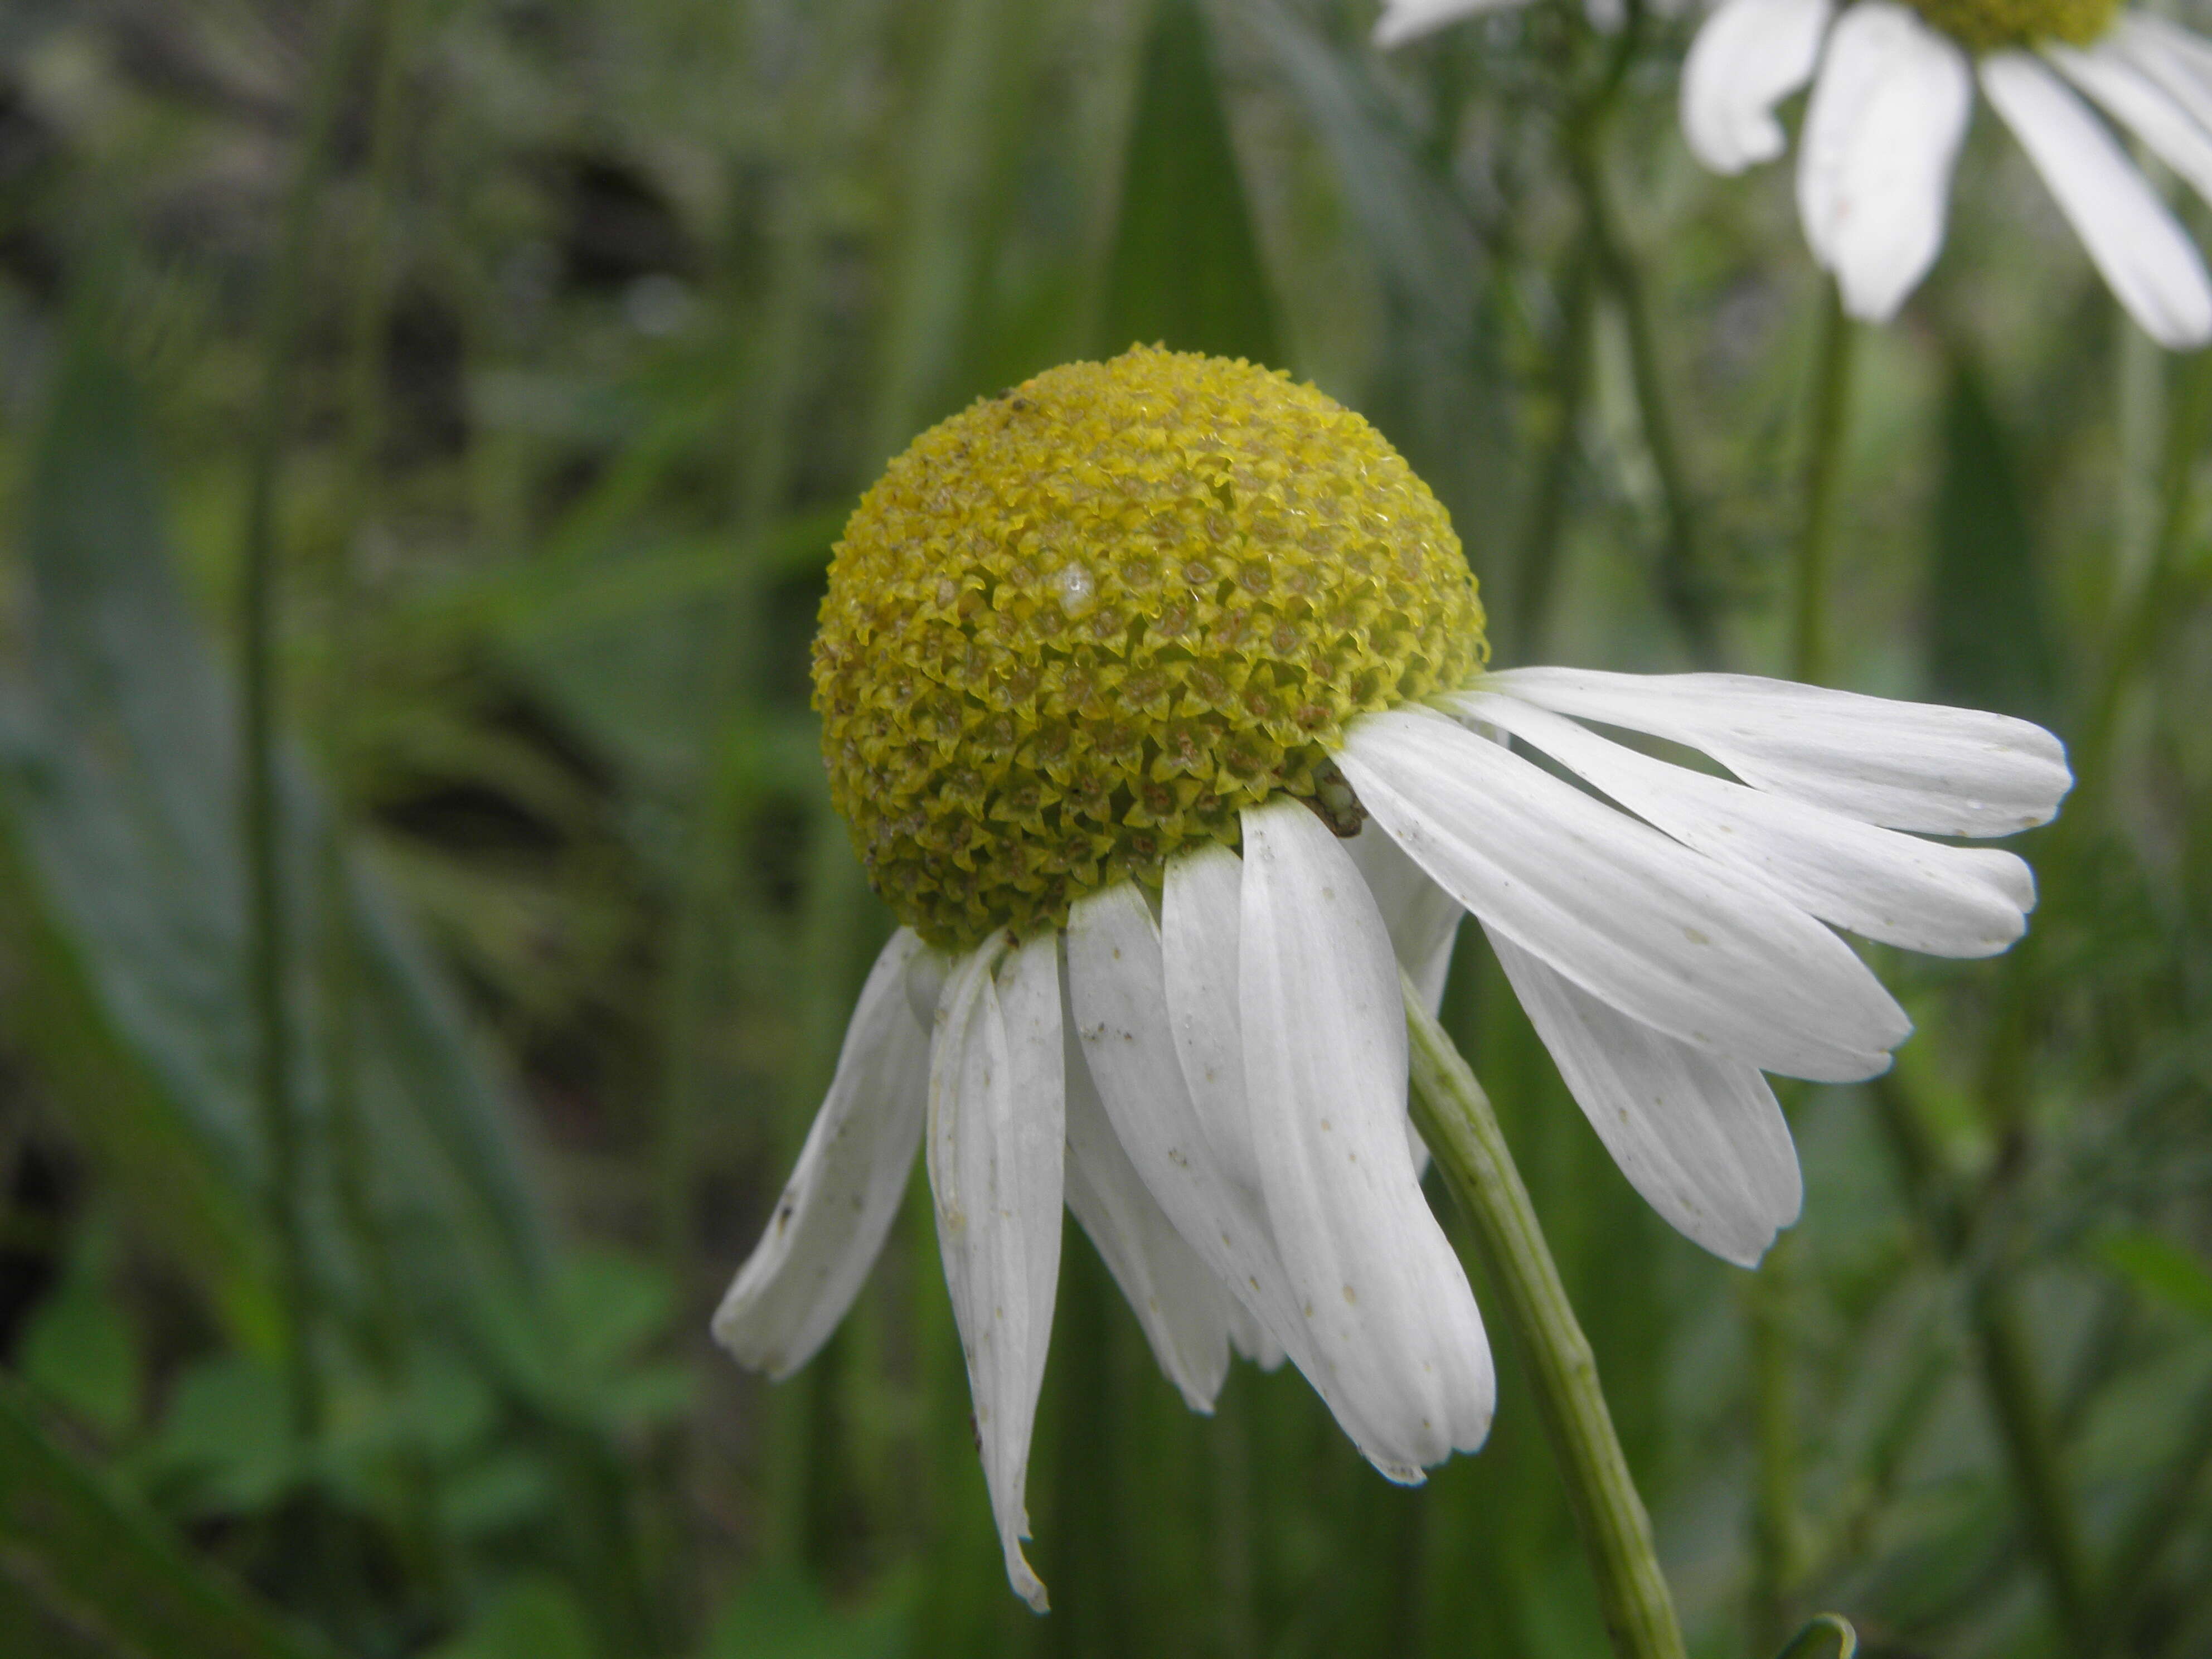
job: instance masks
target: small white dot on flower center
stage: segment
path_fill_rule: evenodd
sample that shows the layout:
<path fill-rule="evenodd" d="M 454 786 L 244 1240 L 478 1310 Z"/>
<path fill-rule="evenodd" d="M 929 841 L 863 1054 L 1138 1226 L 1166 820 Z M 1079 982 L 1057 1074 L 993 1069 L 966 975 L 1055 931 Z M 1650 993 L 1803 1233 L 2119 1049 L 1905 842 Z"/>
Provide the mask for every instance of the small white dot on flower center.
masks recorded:
<path fill-rule="evenodd" d="M 1051 577 L 1052 584 L 1059 592 L 1061 607 L 1071 617 L 1079 616 L 1090 608 L 1096 592 L 1095 580 L 1087 568 L 1079 562 L 1071 562 Z"/>

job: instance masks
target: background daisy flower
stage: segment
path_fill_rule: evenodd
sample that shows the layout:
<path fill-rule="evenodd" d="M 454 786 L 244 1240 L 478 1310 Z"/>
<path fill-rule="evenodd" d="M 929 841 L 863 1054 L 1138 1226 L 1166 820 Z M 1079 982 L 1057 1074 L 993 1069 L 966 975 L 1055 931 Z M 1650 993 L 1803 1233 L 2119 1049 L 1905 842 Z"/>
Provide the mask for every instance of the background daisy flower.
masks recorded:
<path fill-rule="evenodd" d="M 1063 1204 L 1091 1235 L 1184 1399 L 1209 1410 L 1232 1352 L 1297 1365 L 1371 1463 L 1399 1482 L 1486 1437 L 1495 1397 L 1490 1353 L 1467 1279 L 1419 1188 L 1426 1154 L 1409 1129 L 1402 974 L 1433 1006 L 1462 913 L 1475 914 L 1575 1096 L 1627 1178 L 1681 1231 L 1731 1261 L 1753 1263 L 1801 1204 L 1796 1152 L 1764 1072 L 1844 1081 L 1881 1073 L 1910 1022 L 1832 925 L 1911 950 L 1981 957 L 2019 938 L 2035 890 L 2017 857 L 1917 838 L 2000 836 L 2048 820 L 2070 780 L 2057 740 L 2026 721 L 1730 676 L 1633 677 L 1550 668 L 1486 673 L 1481 605 L 1443 510 L 1372 428 L 1315 391 L 1242 363 L 1139 349 L 1106 365 L 1070 364 L 977 404 L 918 439 L 856 509 L 833 563 L 814 666 L 833 792 L 876 885 L 903 921 L 861 994 L 835 1080 L 782 1200 L 715 1317 L 715 1334 L 741 1361 L 781 1376 L 806 1360 L 843 1314 L 889 1228 L 917 1145 L 925 1143 L 942 1251 L 1010 1580 L 1038 1608 L 1045 1592 L 1021 1552 L 1030 1440 L 1052 1319 Z M 1656 759 L 1583 723 L 1645 732 L 1705 751 L 1738 781 Z M 1522 741 L 1589 789 L 1513 750 Z"/>
<path fill-rule="evenodd" d="M 1953 172 L 1972 117 L 1975 82 L 2020 142 L 2116 296 L 2148 334 L 2166 347 L 2187 349 L 2212 339 L 2212 284 L 2198 252 L 2122 144 L 2081 94 L 2200 192 L 2212 195 L 2212 46 L 2162 19 L 2103 0 L 1723 0 L 1698 31 L 1682 69 L 1681 123 L 1692 150 L 1711 169 L 1730 175 L 1781 155 L 1787 143 L 1776 106 L 1811 83 L 1800 149 L 1797 198 L 1805 234 L 1817 261 L 1836 277 L 1846 311 L 1864 320 L 1887 321 L 1927 273 L 1942 246 Z M 1375 37 L 1387 47 L 1498 5 L 1477 0 L 1388 0 Z"/>

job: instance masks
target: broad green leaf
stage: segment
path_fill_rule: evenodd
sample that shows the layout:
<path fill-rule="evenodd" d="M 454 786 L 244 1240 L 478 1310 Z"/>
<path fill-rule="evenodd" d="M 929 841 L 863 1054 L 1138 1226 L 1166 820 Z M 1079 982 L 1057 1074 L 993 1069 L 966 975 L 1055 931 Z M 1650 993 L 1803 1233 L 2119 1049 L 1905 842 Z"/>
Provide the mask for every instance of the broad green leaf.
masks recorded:
<path fill-rule="evenodd" d="M 80 1464 L 43 1430 L 18 1385 L 0 1376 L 0 1653 L 76 1659 L 77 1656 L 161 1656 L 161 1659 L 319 1659 L 327 1652 L 320 1643 L 288 1629 L 271 1613 L 192 1561 L 150 1516 L 102 1476 Z"/>
<path fill-rule="evenodd" d="M 144 1368 L 139 1336 L 112 1287 L 118 1234 L 110 1215 L 96 1210 L 74 1228 L 60 1278 L 30 1312 L 17 1339 L 15 1360 L 21 1376 L 33 1389 L 114 1445 L 138 1426 L 143 1408 Z"/>
<path fill-rule="evenodd" d="M 2132 1231 L 2105 1234 L 2094 1245 L 2097 1256 L 2146 1295 L 2202 1320 L 2212 1322 L 2212 1267 L 2195 1255 L 2154 1232 Z"/>
<path fill-rule="evenodd" d="M 128 1433 L 137 1423 L 141 1408 L 142 1370 L 137 1334 L 113 1296 L 91 1275 L 72 1273 L 39 1304 L 22 1331 L 18 1357 L 20 1373 L 34 1389 L 112 1441 Z"/>
<path fill-rule="evenodd" d="M 2055 698 L 2055 667 L 2037 584 L 2035 524 L 2023 492 L 2016 448 L 1977 370 L 1962 360 L 1954 362 L 1942 407 L 1941 469 L 1932 527 L 1929 651 L 1931 690 L 1940 700 L 2048 720 Z"/>
<path fill-rule="evenodd" d="M 23 675 L 0 693 L 0 898 L 29 947 L 27 1036 L 70 1117 L 116 1169 L 132 1212 L 177 1245 L 248 1343 L 266 1344 L 273 1331 L 273 1242 L 264 1232 L 264 1156 L 251 1077 L 257 1040 L 246 1013 L 244 904 L 233 694 L 173 577 L 162 511 L 130 381 L 82 321 L 61 361 L 32 474 L 25 539 L 33 620 Z M 480 1320 L 483 1303 L 528 1297 L 544 1254 L 541 1218 L 505 1102 L 483 1066 L 454 1000 L 376 882 L 352 861 L 330 856 L 328 820 L 301 768 L 287 760 L 281 784 L 298 1093 L 313 1180 L 303 1202 L 318 1285 L 335 1297 L 386 1271 L 418 1320 Z M 334 925 L 346 930 L 356 992 L 350 1039 L 334 1050 L 308 974 Z M 332 1178 L 341 1158 L 356 1189 L 349 1225 Z M 344 1053 L 351 1068 L 337 1091 L 320 1062 L 329 1052 Z M 339 1097 L 356 1108 L 342 1124 L 332 1118 Z"/>
<path fill-rule="evenodd" d="M 1197 0 L 1155 0 L 1125 161 L 1117 229 L 1109 268 L 1099 348 L 1110 355 L 1139 342 L 1281 366 L 1273 305 L 1214 70 L 1206 21 Z"/>
<path fill-rule="evenodd" d="M 1853 1659 L 1859 1647 L 1854 1626 L 1838 1614 L 1826 1613 L 1817 1616 L 1794 1637 L 1777 1659 Z"/>

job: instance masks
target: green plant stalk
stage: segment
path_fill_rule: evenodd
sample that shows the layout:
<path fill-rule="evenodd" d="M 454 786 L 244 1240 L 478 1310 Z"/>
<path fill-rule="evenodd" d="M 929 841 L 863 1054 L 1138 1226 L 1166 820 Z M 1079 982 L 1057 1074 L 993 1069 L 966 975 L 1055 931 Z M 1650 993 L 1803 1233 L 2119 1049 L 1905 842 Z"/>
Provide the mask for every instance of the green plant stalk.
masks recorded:
<path fill-rule="evenodd" d="M 1784 1233 L 1768 1253 L 1746 1298 L 1753 1398 L 1755 1478 L 1751 1613 L 1755 1641 L 1762 1650 L 1777 1647 L 1792 1628 L 1787 1599 L 1803 1571 L 1803 1522 L 1791 1345 L 1783 1322 L 1796 1262 L 1793 1237 Z M 1838 495 L 1844 470 L 1856 332 L 1832 279 L 1823 277 L 1801 523 L 1796 550 L 1790 659 L 1791 678 L 1803 684 L 1821 684 L 1828 676 L 1827 607 Z"/>
<path fill-rule="evenodd" d="M 2026 1518 L 2027 1531 L 2055 1616 L 2072 1652 L 2094 1654 L 2099 1644 L 2089 1591 L 2090 1572 L 2063 1462 L 2009 1284 L 1994 1267 L 1976 1268 L 1968 1262 L 1977 1221 L 1904 1081 L 1893 1071 L 1872 1084 L 1876 1115 L 1899 1168 L 1899 1178 L 1929 1238 L 1948 1267 L 1969 1273 L 1969 1324 L 1984 1389 Z"/>
<path fill-rule="evenodd" d="M 1467 1063 L 1409 982 L 1403 987 L 1410 1041 L 1413 1118 L 1468 1216 L 1490 1285 L 1503 1304 L 1528 1375 L 1596 1587 L 1600 1610 L 1619 1659 L 1684 1659 L 1686 1650 L 1668 1589 L 1656 1558 L 1649 1518 L 1631 1476 L 1599 1382 L 1594 1356 L 1573 1313 L 1528 1195 L 1489 1103 Z"/>
<path fill-rule="evenodd" d="M 1824 277 L 1821 316 L 1814 380 L 1809 450 L 1803 483 L 1803 516 L 1796 548 L 1792 636 L 1793 678 L 1805 684 L 1823 684 L 1830 672 L 1826 609 L 1837 516 L 1836 505 L 1845 462 L 1857 328 L 1843 308 L 1839 292 L 1832 277 Z"/>
<path fill-rule="evenodd" d="M 1607 175 L 1601 139 L 1607 126 L 1602 110 L 1571 126 L 1567 154 L 1601 276 L 1622 313 L 1639 421 L 1661 489 L 1668 526 L 1659 569 L 1660 593 L 1692 658 L 1702 665 L 1718 660 L 1719 641 L 1709 575 L 1705 567 L 1698 513 L 1679 438 L 1679 427 L 1665 375 L 1648 288 L 1627 242 Z"/>
<path fill-rule="evenodd" d="M 2072 1493 L 2051 1423 L 2051 1412 L 2034 1367 L 2021 1318 L 2008 1281 L 1993 1269 L 1974 1273 L 1970 1294 L 1971 1320 L 1984 1381 L 2020 1492 L 2030 1542 L 2041 1563 L 2053 1611 L 2073 1652 L 2086 1656 L 2097 1651 L 2100 1640 L 2089 1592 L 2090 1573 Z"/>
<path fill-rule="evenodd" d="M 1754 1468 L 1751 1611 L 1753 1645 L 1761 1652 L 1777 1649 L 1795 1627 L 1789 1613 L 1789 1597 L 1802 1576 L 1803 1528 L 1792 1348 L 1784 1315 L 1792 1277 L 1789 1236 L 1776 1242 L 1747 1289 L 1747 1310 L 1752 1364 Z"/>
<path fill-rule="evenodd" d="M 2212 1468 L 2212 1389 L 2199 1395 L 2180 1448 L 2166 1471 L 2124 1522 L 2103 1589 L 2103 1598 L 2094 1624 L 2102 1638 L 2097 1652 L 2123 1650 L 2157 1567 L 2168 1547 L 2191 1516 L 2208 1468 Z"/>
<path fill-rule="evenodd" d="M 342 92 L 370 9 L 363 4 L 337 19 L 311 88 L 308 117 L 282 220 L 282 236 L 266 297 L 265 356 L 261 398 L 248 457 L 246 507 L 242 536 L 240 626 L 241 811 L 246 878 L 248 988 L 258 1037 L 254 1085 L 267 1149 L 268 1216 L 278 1248 L 290 1427 L 298 1440 L 311 1439 L 319 1425 L 323 1403 L 313 1352 L 316 1292 L 303 1220 L 305 1149 L 294 1077 L 286 996 L 289 975 L 276 756 L 279 691 L 273 658 L 278 556 L 277 489 L 291 409 L 307 269 Z"/>
<path fill-rule="evenodd" d="M 1592 252 L 1585 246 L 1570 256 L 1565 276 L 1559 333 L 1548 416 L 1552 422 L 1537 481 L 1528 528 L 1522 538 L 1514 588 L 1510 647 L 1521 662 L 1537 660 L 1547 627 L 1554 594 L 1590 374 L 1590 357 L 1595 333 L 1596 289 Z"/>

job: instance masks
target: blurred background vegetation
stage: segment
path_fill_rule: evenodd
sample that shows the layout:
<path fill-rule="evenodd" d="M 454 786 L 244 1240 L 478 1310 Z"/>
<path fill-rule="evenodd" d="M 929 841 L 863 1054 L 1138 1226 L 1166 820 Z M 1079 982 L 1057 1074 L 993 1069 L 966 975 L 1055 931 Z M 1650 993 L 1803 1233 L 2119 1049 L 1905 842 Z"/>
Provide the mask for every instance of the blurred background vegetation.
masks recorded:
<path fill-rule="evenodd" d="M 0 1654 L 190 1658 L 757 1659 L 803 1655 L 1598 1656 L 1604 1646 L 1558 1483 L 1508 1350 L 1492 1443 L 1404 1492 L 1365 1469 L 1296 1376 L 1237 1368 L 1212 1420 L 1182 1410 L 1086 1243 L 1068 1248 L 1030 1494 L 1054 1614 L 1032 1620 L 1003 1584 L 926 1201 L 912 1202 L 854 1316 L 802 1377 L 770 1389 L 712 1351 L 705 1319 L 781 1188 L 887 918 L 827 806 L 805 664 L 829 548 L 855 495 L 920 427 L 1053 362 L 1153 339 L 1285 366 L 1373 418 L 1450 507 L 1491 605 L 1498 661 L 1788 672 L 1825 299 L 1796 231 L 1787 167 L 1708 178 L 1674 131 L 1683 19 L 1546 0 L 1381 58 L 1364 0 L 15 0 L 0 33 Z M 2212 623 L 2202 484 L 2212 374 L 2130 331 L 2025 167 L 1985 118 L 1969 147 L 1942 265 L 1897 326 L 1861 337 L 1838 484 L 1824 678 L 2027 714 L 2067 736 L 2082 781 L 2060 823 L 2027 842 L 2045 894 L 2030 942 L 1998 963 L 1882 963 L 1921 1024 L 1891 1079 L 1790 1096 L 1808 1179 L 1805 1221 L 1756 1277 L 1720 1265 L 1664 1228 L 1611 1169 L 1469 930 L 1448 1014 L 1501 1110 L 1593 1341 L 1698 1654 L 1769 1655 L 1809 1612 L 1837 1607 L 1882 1655 L 2212 1654 Z"/>

